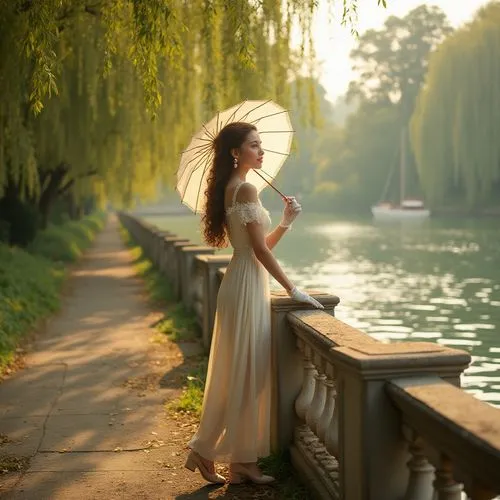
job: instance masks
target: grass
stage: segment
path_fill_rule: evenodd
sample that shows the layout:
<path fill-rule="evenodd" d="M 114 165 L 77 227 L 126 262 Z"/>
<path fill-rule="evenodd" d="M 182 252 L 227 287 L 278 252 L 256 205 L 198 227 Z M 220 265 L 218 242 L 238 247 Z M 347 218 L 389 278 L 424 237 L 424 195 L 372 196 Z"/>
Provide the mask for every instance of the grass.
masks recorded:
<path fill-rule="evenodd" d="M 267 457 L 260 459 L 258 463 L 263 472 L 276 478 L 278 485 L 279 497 L 288 500 L 313 500 L 306 487 L 298 480 L 296 471 L 293 468 L 290 460 L 290 456 L 288 452 L 281 453 L 274 453 Z"/>
<path fill-rule="evenodd" d="M 199 363 L 188 375 L 186 385 L 180 397 L 168 405 L 169 409 L 173 411 L 194 416 L 199 420 L 201 416 L 201 412 L 203 400 L 204 389 L 206 380 L 208 363 L 208 358 L 204 357 Z"/>
<path fill-rule="evenodd" d="M 181 304 L 175 302 L 173 291 L 164 276 L 154 267 L 152 263 L 144 254 L 141 248 L 135 244 L 127 230 L 122 227 L 121 231 L 122 237 L 132 253 L 136 271 L 143 279 L 152 302 L 164 308 L 164 316 L 156 325 L 157 331 L 173 342 L 191 341 L 200 338 L 199 328 L 193 314 Z M 296 473 L 292 467 L 288 453 L 271 455 L 259 461 L 259 465 L 264 473 L 274 476 L 277 480 L 276 487 L 280 498 L 291 500 L 307 500 L 312 499 L 307 490 L 296 477 Z M 200 419 L 208 365 L 208 357 L 197 360 L 186 378 L 186 382 L 180 397 L 168 404 L 168 410 L 182 415 L 188 415 L 198 420 Z"/>
<path fill-rule="evenodd" d="M 157 325 L 157 329 L 162 333 L 166 335 L 170 340 L 174 342 L 191 341 L 199 338 L 200 336 L 196 319 L 193 314 L 188 313 L 182 304 L 177 304 L 169 309 L 169 318 L 163 318 Z"/>
<path fill-rule="evenodd" d="M 77 222 L 72 221 L 58 226 L 53 226 L 39 233 L 27 250 L 0 243 L 0 377 L 9 372 L 16 357 L 21 340 L 37 325 L 39 321 L 57 310 L 60 304 L 60 288 L 67 274 L 65 265 L 78 259 L 82 253 L 91 243 L 96 233 L 104 224 L 104 214 L 87 217 Z"/>

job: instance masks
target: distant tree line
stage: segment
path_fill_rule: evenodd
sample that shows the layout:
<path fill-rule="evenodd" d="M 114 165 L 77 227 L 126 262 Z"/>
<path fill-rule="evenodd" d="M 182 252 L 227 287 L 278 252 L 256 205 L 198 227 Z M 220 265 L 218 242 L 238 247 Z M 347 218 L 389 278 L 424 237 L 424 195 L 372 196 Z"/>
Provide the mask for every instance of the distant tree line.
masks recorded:
<path fill-rule="evenodd" d="M 405 142 L 406 195 L 422 197 L 434 210 L 480 211 L 499 204 L 500 192 L 500 108 L 500 3 L 496 1 L 479 10 L 472 21 L 458 30 L 453 31 L 444 13 L 437 7 L 422 4 L 403 17 L 389 17 L 381 30 L 370 30 L 360 36 L 351 56 L 359 77 L 351 83 L 347 95 L 332 105 L 324 98 L 325 90 L 316 82 L 320 114 L 323 121 L 323 127 L 303 127 L 298 117 L 301 103 L 296 101 L 295 126 L 297 133 L 297 151 L 285 166 L 278 179 L 284 189 L 299 194 L 311 210 L 368 212 L 370 206 L 378 201 L 388 182 L 387 198 L 391 201 L 399 201 L 398 165 L 401 160 L 401 136 Z M 348 112 L 344 121 L 338 119 L 338 110 L 344 115 Z"/>
<path fill-rule="evenodd" d="M 474 20 L 448 38 L 431 57 L 425 86 L 421 91 L 412 120 L 411 136 L 420 180 L 425 193 L 431 203 L 439 205 L 445 201 L 457 206 L 465 206 L 470 209 L 487 207 L 493 204 L 500 205 L 500 2 L 494 2 L 479 10 Z"/>

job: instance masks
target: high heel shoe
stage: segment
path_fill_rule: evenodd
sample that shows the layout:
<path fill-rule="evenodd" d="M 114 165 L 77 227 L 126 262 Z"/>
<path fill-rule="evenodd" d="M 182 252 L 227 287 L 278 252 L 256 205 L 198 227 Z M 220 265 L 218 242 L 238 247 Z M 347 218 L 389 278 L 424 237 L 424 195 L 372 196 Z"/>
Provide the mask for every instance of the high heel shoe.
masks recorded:
<path fill-rule="evenodd" d="M 231 464 L 230 469 L 229 482 L 232 484 L 240 484 L 246 481 L 250 481 L 256 484 L 264 485 L 269 484 L 275 481 L 274 477 L 262 474 L 257 475 L 244 466 L 240 464 Z"/>
<path fill-rule="evenodd" d="M 186 468 L 194 472 L 197 468 L 205 480 L 212 483 L 218 484 L 222 484 L 226 482 L 225 478 L 219 474 L 215 472 L 213 473 L 208 470 L 202 460 L 199 454 L 192 450 L 191 450 L 187 458 L 185 465 Z"/>

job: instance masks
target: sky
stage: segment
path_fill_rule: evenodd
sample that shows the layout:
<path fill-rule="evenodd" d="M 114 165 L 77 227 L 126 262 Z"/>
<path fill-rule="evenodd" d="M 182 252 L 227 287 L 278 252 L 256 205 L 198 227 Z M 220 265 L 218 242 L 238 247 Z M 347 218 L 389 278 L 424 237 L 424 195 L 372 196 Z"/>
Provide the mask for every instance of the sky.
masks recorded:
<path fill-rule="evenodd" d="M 326 97 L 333 102 L 339 96 L 345 93 L 349 83 L 355 76 L 352 71 L 349 53 L 356 46 L 355 39 L 348 27 L 341 27 L 338 19 L 329 23 L 329 18 L 326 0 L 320 0 L 320 7 L 316 14 L 313 29 L 317 58 L 320 64 L 318 76 L 327 93 Z M 471 20 L 478 9 L 490 0 L 436 0 L 429 2 L 418 0 L 387 0 L 387 8 L 379 7 L 376 0 L 358 0 L 358 21 L 356 25 L 358 32 L 361 34 L 368 29 L 381 29 L 385 21 L 390 15 L 401 17 L 407 14 L 411 10 L 424 3 L 439 6 L 446 14 L 453 27 L 457 27 Z M 338 0 L 339 5 L 342 0 Z"/>

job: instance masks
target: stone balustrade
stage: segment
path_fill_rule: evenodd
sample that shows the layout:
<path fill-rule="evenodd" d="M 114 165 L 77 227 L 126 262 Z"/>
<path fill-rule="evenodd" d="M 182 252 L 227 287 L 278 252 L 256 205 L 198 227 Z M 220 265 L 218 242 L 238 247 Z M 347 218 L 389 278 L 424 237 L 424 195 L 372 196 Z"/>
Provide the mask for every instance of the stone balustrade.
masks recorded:
<path fill-rule="evenodd" d="M 274 451 L 289 450 L 294 467 L 317 498 L 353 500 L 456 500 L 468 497 L 474 500 L 492 499 L 500 492 L 500 410 L 478 400 L 460 388 L 460 375 L 471 361 L 468 352 L 426 342 L 382 343 L 335 318 L 334 311 L 340 300 L 334 295 L 310 292 L 325 306 L 325 311 L 313 310 L 293 301 L 284 293 L 273 294 L 271 301 L 272 341 L 272 446 Z M 213 249 L 198 245 L 125 214 L 120 214 L 121 221 L 148 256 L 173 285 L 177 298 L 196 314 L 201 330 L 205 348 L 209 351 L 218 289 L 231 256 L 214 254 Z"/>
<path fill-rule="evenodd" d="M 401 428 L 411 457 L 407 464 L 409 476 L 405 500 L 433 500 L 436 492 L 438 499 L 461 500 L 464 491 L 469 498 L 480 500 L 493 499 L 500 491 L 500 453 L 499 410 L 486 403 L 476 400 L 459 388 L 436 376 L 429 376 L 419 379 L 409 378 L 393 379 L 387 384 L 386 389 L 394 403 L 401 413 Z"/>

